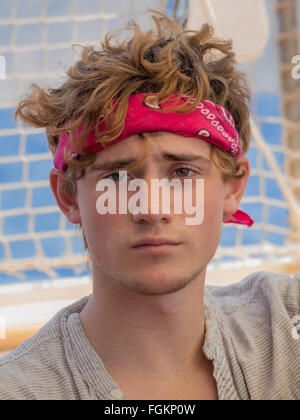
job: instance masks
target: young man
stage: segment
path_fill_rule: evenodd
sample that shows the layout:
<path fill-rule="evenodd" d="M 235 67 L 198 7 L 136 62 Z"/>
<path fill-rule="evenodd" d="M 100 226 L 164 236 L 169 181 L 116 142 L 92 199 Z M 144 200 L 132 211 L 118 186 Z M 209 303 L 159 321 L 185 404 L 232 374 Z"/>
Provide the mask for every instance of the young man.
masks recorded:
<path fill-rule="evenodd" d="M 226 287 L 205 287 L 206 269 L 219 244 L 223 223 L 253 224 L 252 218 L 238 209 L 250 171 L 247 153 L 250 138 L 248 101 L 249 93 L 243 74 L 236 69 L 230 42 L 212 38 L 212 30 L 206 25 L 198 32 L 184 32 L 162 14 L 160 19 L 154 18 L 158 30 L 144 33 L 135 24 L 133 38 L 113 44 L 107 35 L 100 51 L 85 47 L 81 59 L 68 72 L 68 80 L 59 88 L 46 91 L 35 86 L 32 92 L 18 107 L 17 113 L 26 123 L 46 128 L 50 148 L 54 155 L 54 168 L 50 174 L 50 184 L 59 206 L 70 222 L 80 226 L 92 263 L 93 293 L 61 311 L 33 337 L 0 360 L 0 399 L 138 399 L 201 400 L 300 399 L 300 346 L 293 321 L 300 313 L 300 278 L 264 272 L 254 273 L 239 283 Z M 152 212 L 152 204 L 158 204 L 151 183 L 163 179 L 174 182 L 183 189 L 183 196 L 170 196 L 171 211 L 163 210 Z M 181 213 L 174 211 L 176 205 L 185 203 L 189 196 L 203 214 L 200 223 L 187 224 L 187 206 Z M 126 203 L 136 204 L 134 211 L 105 212 L 102 194 L 119 209 Z M 141 186 L 139 200 L 133 201 L 134 181 Z M 135 211 L 147 199 L 147 211 Z M 217 58 L 211 53 L 217 50 L 224 56 Z M 103 182 L 112 188 L 104 193 Z M 193 186 L 189 191 L 184 189 L 188 182 Z"/>

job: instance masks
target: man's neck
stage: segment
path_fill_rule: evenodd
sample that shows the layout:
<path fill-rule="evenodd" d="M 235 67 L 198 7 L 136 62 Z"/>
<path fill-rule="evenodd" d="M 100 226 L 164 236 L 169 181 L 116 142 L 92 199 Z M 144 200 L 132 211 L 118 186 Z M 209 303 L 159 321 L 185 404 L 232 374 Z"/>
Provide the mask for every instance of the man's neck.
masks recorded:
<path fill-rule="evenodd" d="M 119 286 L 98 278 L 94 280 L 94 292 L 86 306 L 80 314 L 80 319 L 89 341 L 101 358 L 108 372 L 123 372 L 124 374 L 152 378 L 156 381 L 167 381 L 171 376 L 184 375 L 206 366 L 207 362 L 202 351 L 205 334 L 204 308 L 203 297 L 205 272 L 201 278 L 200 276 L 178 292 L 167 295 L 155 296 L 143 296 L 124 289 Z"/>

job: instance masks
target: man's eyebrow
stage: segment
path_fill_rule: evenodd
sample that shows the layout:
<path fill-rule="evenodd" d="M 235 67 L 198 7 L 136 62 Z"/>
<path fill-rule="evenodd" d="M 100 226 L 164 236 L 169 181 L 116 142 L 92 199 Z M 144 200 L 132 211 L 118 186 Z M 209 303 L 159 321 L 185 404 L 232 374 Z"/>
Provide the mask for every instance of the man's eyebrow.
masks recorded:
<path fill-rule="evenodd" d="M 138 161 L 135 159 L 131 158 L 129 159 L 124 159 L 112 161 L 107 161 L 103 163 L 98 163 L 91 165 L 92 166 L 88 168 L 88 171 L 91 172 L 101 170 L 112 170 L 122 168 L 127 166 Z"/>
<path fill-rule="evenodd" d="M 162 155 L 162 160 L 167 161 L 192 161 L 206 164 L 211 165 L 211 161 L 203 156 L 201 155 L 197 155 L 190 153 L 173 154 L 173 153 L 164 152 Z"/>
<path fill-rule="evenodd" d="M 212 165 L 211 161 L 203 156 L 189 153 L 184 153 L 176 154 L 168 152 L 163 152 L 160 156 L 161 161 L 180 161 L 195 162 L 205 164 L 209 166 Z M 94 164 L 89 168 L 89 172 L 101 170 L 113 170 L 123 168 L 138 161 L 137 159 L 132 158 L 124 159 L 125 158 L 113 161 L 109 161 L 102 163 L 98 163 Z"/>

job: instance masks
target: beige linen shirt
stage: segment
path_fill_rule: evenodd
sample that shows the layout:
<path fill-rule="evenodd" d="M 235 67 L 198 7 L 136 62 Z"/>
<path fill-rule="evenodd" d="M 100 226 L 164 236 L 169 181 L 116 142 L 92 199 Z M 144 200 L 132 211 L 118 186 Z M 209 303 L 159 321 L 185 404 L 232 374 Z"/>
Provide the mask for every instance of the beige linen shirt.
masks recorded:
<path fill-rule="evenodd" d="M 226 287 L 205 286 L 205 305 L 206 333 L 203 351 L 208 359 L 213 360 L 215 377 L 220 400 L 300 400 L 300 273 L 291 276 L 267 272 L 257 272 L 250 275 L 240 282 Z M 101 359 L 89 343 L 80 321 L 79 314 L 89 299 L 87 296 L 60 311 L 42 328 L 32 337 L 24 342 L 13 351 L 0 359 L 0 400 L 121 400 L 127 398 L 107 371 Z"/>

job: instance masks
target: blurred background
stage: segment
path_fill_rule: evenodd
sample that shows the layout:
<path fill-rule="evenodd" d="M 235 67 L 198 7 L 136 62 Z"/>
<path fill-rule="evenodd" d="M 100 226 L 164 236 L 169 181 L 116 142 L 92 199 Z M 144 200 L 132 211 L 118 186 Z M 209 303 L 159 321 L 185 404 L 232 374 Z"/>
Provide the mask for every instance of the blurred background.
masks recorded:
<path fill-rule="evenodd" d="M 91 44 L 98 45 L 106 32 L 124 27 L 130 19 L 137 20 L 145 28 L 153 26 L 148 8 L 159 10 L 174 18 L 187 29 L 199 29 L 204 22 L 210 22 L 216 29 L 216 35 L 232 39 L 240 69 L 246 72 L 252 92 L 251 110 L 253 135 L 248 155 L 252 171 L 241 207 L 254 218 L 255 224 L 250 228 L 234 225 L 224 225 L 220 246 L 208 270 L 207 283 L 221 285 L 239 281 L 250 272 L 265 270 L 291 274 L 299 270 L 300 230 L 300 81 L 297 77 L 297 65 L 300 61 L 300 0 L 86 0 L 0 0 L 0 64 L 6 62 L 5 74 L 0 71 L 0 352 L 13 348 L 35 331 L 62 307 L 91 292 L 91 277 L 87 267 L 87 258 L 80 235 L 59 211 L 49 186 L 48 175 L 53 166 L 44 131 L 14 121 L 13 115 L 17 103 L 33 82 L 43 86 L 55 87 L 61 84 L 67 67 L 79 58 L 80 48 L 71 48 L 73 44 Z"/>

